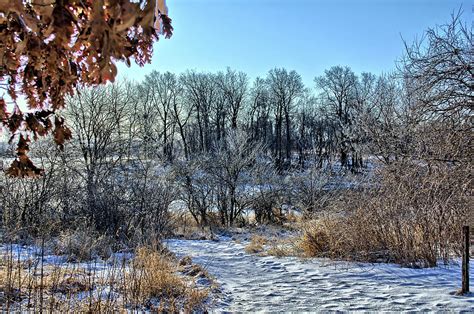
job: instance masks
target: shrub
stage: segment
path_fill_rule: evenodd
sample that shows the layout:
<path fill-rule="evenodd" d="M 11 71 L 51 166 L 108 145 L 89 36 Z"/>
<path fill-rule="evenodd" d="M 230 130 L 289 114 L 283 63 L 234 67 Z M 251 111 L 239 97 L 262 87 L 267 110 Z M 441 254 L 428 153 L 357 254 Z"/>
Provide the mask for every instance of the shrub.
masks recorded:
<path fill-rule="evenodd" d="M 306 225 L 300 243 L 302 250 L 309 256 L 326 256 L 334 258 L 345 258 L 368 261 L 388 261 L 414 267 L 426 267 L 435 266 L 440 258 L 446 262 L 453 256 L 460 253 L 461 231 L 462 223 L 466 221 L 469 210 L 472 206 L 470 195 L 471 180 L 468 171 L 459 167 L 440 165 L 433 167 L 405 163 L 390 166 L 383 169 L 380 174 L 378 185 L 360 194 L 350 193 L 334 204 L 333 212 L 320 215 Z"/>

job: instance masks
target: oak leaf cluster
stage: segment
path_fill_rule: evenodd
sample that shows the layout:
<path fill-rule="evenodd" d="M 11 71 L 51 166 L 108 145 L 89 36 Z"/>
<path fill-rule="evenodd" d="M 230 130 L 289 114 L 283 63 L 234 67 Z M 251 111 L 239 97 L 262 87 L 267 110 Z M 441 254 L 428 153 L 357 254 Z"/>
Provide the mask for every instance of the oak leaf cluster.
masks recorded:
<path fill-rule="evenodd" d="M 35 176 L 41 174 L 42 170 L 37 168 L 28 157 L 29 141 L 48 134 L 53 134 L 55 143 L 62 149 L 65 141 L 71 138 L 71 132 L 57 110 L 64 108 L 66 96 L 74 93 L 78 87 L 91 86 L 113 81 L 117 73 L 116 62 L 123 61 L 130 66 L 132 58 L 140 67 L 152 60 L 153 44 L 162 35 L 169 39 L 173 30 L 164 0 L 0 0 L 0 124 L 11 132 L 10 142 L 17 141 L 17 157 L 8 170 L 8 174 L 16 176 Z M 26 101 L 27 109 L 21 109 L 18 103 L 23 96 Z"/>

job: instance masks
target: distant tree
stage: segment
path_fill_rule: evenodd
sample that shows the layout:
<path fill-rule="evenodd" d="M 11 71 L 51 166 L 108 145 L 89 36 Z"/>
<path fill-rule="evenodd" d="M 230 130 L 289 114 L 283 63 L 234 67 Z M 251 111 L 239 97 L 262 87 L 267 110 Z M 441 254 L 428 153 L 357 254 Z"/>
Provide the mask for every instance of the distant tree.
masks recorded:
<path fill-rule="evenodd" d="M 189 147 L 187 137 L 188 124 L 191 120 L 191 117 L 194 111 L 194 107 L 192 103 L 188 103 L 185 98 L 182 85 L 178 79 L 178 90 L 176 99 L 173 100 L 173 111 L 172 109 L 173 118 L 177 126 L 178 132 L 181 139 L 185 159 L 189 159 Z"/>
<path fill-rule="evenodd" d="M 212 143 L 220 142 L 225 136 L 227 130 L 228 122 L 232 110 L 229 104 L 228 98 L 225 94 L 225 91 L 218 86 L 221 74 L 206 73 L 209 80 L 209 83 L 213 91 L 212 94 L 212 98 L 210 98 L 209 107 L 210 131 L 211 133 L 210 138 Z"/>
<path fill-rule="evenodd" d="M 164 0 L 133 1 L 129 0 L 114 1 L 96 0 L 37 0 L 33 1 L 13 0 L 0 0 L 0 88 L 6 90 L 12 103 L 8 104 L 4 97 L 0 95 L 0 121 L 12 134 L 11 140 L 18 137 L 17 157 L 6 173 L 16 176 L 35 176 L 41 174 L 42 170 L 33 165 L 27 154 L 31 135 L 35 138 L 52 133 L 56 143 L 60 148 L 67 139 L 71 138 L 71 132 L 65 125 L 64 119 L 57 114 L 57 111 L 65 106 L 65 96 L 73 93 L 78 86 L 91 86 L 114 80 L 118 70 L 115 65 L 116 60 L 124 61 L 130 66 L 130 58 L 135 58 L 136 63 L 142 66 L 151 60 L 153 44 L 158 38 L 160 33 L 169 38 L 172 34 L 171 20 L 167 17 L 167 9 Z M 18 106 L 19 95 L 25 96 L 30 113 L 23 113 Z M 12 106 L 13 110 L 9 112 L 6 105 Z"/>
<path fill-rule="evenodd" d="M 297 125 L 296 145 L 299 153 L 299 166 L 303 168 L 305 162 L 306 156 L 310 150 L 315 148 L 315 144 L 317 144 L 317 133 L 316 126 L 317 128 L 316 113 L 316 98 L 307 89 L 303 96 L 298 100 L 295 121 Z"/>
<path fill-rule="evenodd" d="M 248 78 L 246 73 L 242 72 L 237 72 L 227 67 L 227 71 L 224 73 L 221 72 L 217 74 L 216 81 L 218 86 L 224 94 L 225 99 L 227 104 L 230 108 L 231 122 L 231 128 L 236 130 L 237 126 L 237 122 L 239 113 L 242 109 L 244 103 L 248 88 Z"/>
<path fill-rule="evenodd" d="M 209 151 L 211 144 L 210 112 L 213 105 L 215 105 L 217 90 L 214 85 L 215 83 L 212 74 L 200 73 L 193 71 L 188 71 L 180 76 L 180 82 L 182 83 L 186 100 L 191 103 L 195 110 L 195 116 L 198 129 L 198 149 L 205 152 Z"/>
<path fill-rule="evenodd" d="M 149 75 L 147 75 L 143 86 L 143 88 L 146 94 L 146 106 L 151 110 L 156 112 L 150 112 L 150 114 L 155 114 L 158 119 L 158 125 L 154 127 L 158 129 L 158 135 L 161 140 L 163 147 L 163 157 L 168 160 L 172 160 L 173 148 L 173 140 L 176 126 L 174 113 L 180 90 L 178 80 L 175 74 L 169 72 L 161 73 L 154 71 Z"/>
<path fill-rule="evenodd" d="M 369 147 L 372 154 L 385 163 L 388 164 L 398 160 L 407 153 L 406 147 L 409 142 L 408 137 L 411 128 L 407 124 L 406 114 L 408 109 L 404 107 L 403 87 L 394 74 L 383 74 L 375 81 L 374 92 L 371 103 L 368 109 L 362 116 L 362 126 L 369 138 Z"/>
<path fill-rule="evenodd" d="M 276 146 L 277 168 L 281 169 L 283 166 L 283 135 L 283 120 L 286 127 L 286 141 L 285 145 L 286 151 L 285 157 L 287 166 L 291 165 L 291 118 L 296 99 L 302 95 L 304 91 L 304 85 L 301 76 L 294 70 L 289 72 L 283 68 L 276 68 L 269 71 L 267 78 L 267 83 L 269 87 L 271 98 L 274 104 L 276 139 Z"/>
<path fill-rule="evenodd" d="M 329 118 L 333 120 L 335 129 L 334 133 L 337 146 L 339 150 L 339 155 L 341 166 L 345 168 L 352 167 L 349 163 L 350 154 L 353 149 L 353 144 L 351 140 L 355 122 L 354 117 L 356 113 L 357 103 L 357 93 L 358 79 L 354 72 L 348 67 L 335 66 L 325 71 L 324 75 L 315 78 L 316 85 L 321 91 L 320 97 L 326 107 Z"/>
<path fill-rule="evenodd" d="M 271 111 L 270 94 L 266 83 L 264 79 L 257 77 L 254 82 L 250 92 L 250 105 L 248 106 L 247 119 L 248 126 L 252 139 L 264 142 L 270 147 L 272 144 L 272 125 L 270 117 Z"/>

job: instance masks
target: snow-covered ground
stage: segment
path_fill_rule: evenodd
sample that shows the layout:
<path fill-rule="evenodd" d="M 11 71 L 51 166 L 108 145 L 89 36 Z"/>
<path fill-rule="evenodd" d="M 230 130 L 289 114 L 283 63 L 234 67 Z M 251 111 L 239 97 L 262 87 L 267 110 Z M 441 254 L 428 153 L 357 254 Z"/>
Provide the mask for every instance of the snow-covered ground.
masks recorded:
<path fill-rule="evenodd" d="M 204 266 L 222 287 L 223 296 L 216 304 L 214 311 L 263 311 L 267 312 L 284 311 L 334 311 L 338 310 L 383 311 L 439 311 L 474 312 L 474 296 L 457 296 L 452 294 L 461 286 L 460 265 L 453 265 L 428 269 L 410 269 L 391 264 L 367 264 L 331 261 L 322 259 L 301 259 L 294 257 L 279 258 L 267 256 L 250 255 L 244 252 L 245 243 L 239 244 L 228 238 L 221 238 L 220 241 L 190 240 L 167 240 L 167 246 L 179 256 L 189 255 L 193 258 L 193 262 Z M 473 260 L 471 260 L 470 274 L 474 273 Z"/>

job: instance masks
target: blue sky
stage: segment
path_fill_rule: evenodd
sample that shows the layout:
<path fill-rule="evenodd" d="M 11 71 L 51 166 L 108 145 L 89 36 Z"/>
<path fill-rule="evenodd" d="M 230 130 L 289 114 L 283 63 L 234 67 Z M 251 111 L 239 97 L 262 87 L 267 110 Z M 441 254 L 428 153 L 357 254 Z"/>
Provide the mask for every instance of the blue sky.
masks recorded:
<path fill-rule="evenodd" d="M 120 76 L 138 81 L 153 70 L 174 72 L 179 73 L 187 69 L 210 71 L 224 70 L 227 66 L 244 71 L 253 79 L 257 76 L 265 76 L 269 69 L 276 67 L 284 67 L 298 71 L 308 86 L 312 86 L 314 77 L 333 65 L 348 65 L 357 73 L 364 71 L 379 73 L 389 71 L 395 67 L 395 60 L 403 54 L 402 37 L 409 42 L 421 35 L 426 28 L 448 22 L 452 13 L 458 11 L 462 5 L 464 13 L 462 18 L 472 24 L 473 6 L 471 1 L 446 0 L 267 0 L 168 0 L 169 14 L 172 19 L 175 32 L 171 39 L 162 39 L 156 44 L 152 63 L 142 68 L 135 66 L 128 68 L 124 65 L 119 66 Z"/>

